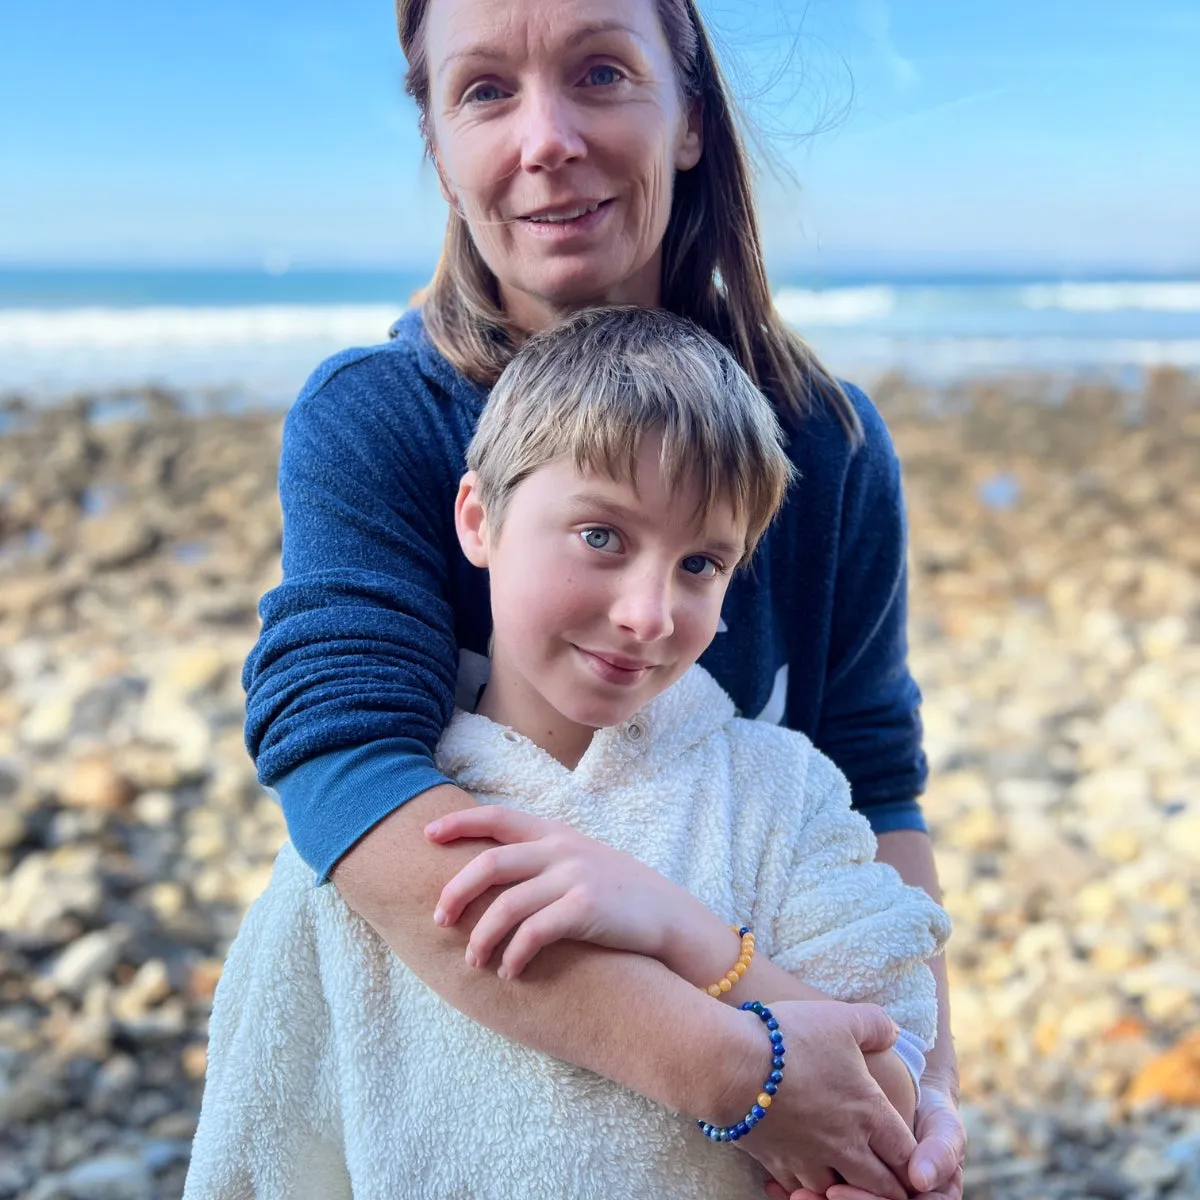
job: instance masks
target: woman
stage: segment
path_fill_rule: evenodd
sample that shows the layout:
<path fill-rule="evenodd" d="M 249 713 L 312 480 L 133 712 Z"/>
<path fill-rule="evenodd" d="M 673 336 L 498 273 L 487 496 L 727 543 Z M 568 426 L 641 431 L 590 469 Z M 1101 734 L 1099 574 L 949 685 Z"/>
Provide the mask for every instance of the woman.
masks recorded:
<path fill-rule="evenodd" d="M 879 857 L 936 895 L 936 874 L 915 798 L 923 783 L 916 690 L 906 670 L 903 512 L 896 459 L 879 417 L 862 394 L 839 388 L 771 310 L 745 161 L 711 49 L 689 0 L 400 0 L 398 18 L 409 83 L 451 212 L 443 256 L 421 309 L 397 323 L 390 346 L 346 352 L 321 367 L 288 417 L 279 479 L 284 513 L 284 583 L 262 601 L 263 633 L 247 665 L 248 743 L 264 781 L 278 789 L 296 848 L 421 978 L 468 1016 L 520 1042 L 586 1067 L 680 1110 L 701 1111 L 744 1089 L 744 1058 L 659 963 L 574 942 L 541 952 L 518 986 L 465 965 L 466 936 L 500 888 L 481 898 L 452 929 L 430 922 L 442 887 L 486 842 L 431 846 L 421 833 L 429 821 L 473 803 L 434 769 L 431 751 L 451 714 L 456 685 L 468 708 L 482 683 L 489 629 L 484 578 L 459 555 L 450 514 L 466 446 L 487 389 L 521 337 L 573 309 L 600 302 L 661 306 L 693 318 L 723 340 L 772 399 L 791 432 L 790 453 L 803 479 L 749 573 L 727 595 L 722 632 L 702 661 L 745 712 L 807 732 L 852 779 L 857 804 L 879 835 Z M 835 1186 L 838 1177 L 895 1200 L 914 1139 L 866 1075 L 861 1052 L 887 1044 L 892 1032 L 876 1010 L 819 1004 L 791 1051 L 813 1084 L 811 1093 L 792 1088 L 770 1124 L 796 1142 L 794 1177 L 779 1181 L 849 1200 L 865 1193 Z M 930 1196 L 961 1196 L 962 1129 L 955 1112 L 952 1046 L 944 1023 L 924 1082 L 910 1182 Z M 650 1004 L 677 1016 L 631 1042 L 628 1033 Z M 649 579 L 642 602 L 652 618 L 661 598 Z"/>

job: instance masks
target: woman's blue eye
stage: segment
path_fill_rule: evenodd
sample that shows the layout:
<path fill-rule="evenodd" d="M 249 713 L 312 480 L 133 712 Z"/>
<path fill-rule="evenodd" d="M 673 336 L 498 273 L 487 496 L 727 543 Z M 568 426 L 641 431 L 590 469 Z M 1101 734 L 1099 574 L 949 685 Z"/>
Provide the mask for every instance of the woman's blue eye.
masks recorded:
<path fill-rule="evenodd" d="M 602 527 L 593 527 L 581 531 L 581 537 L 588 546 L 599 551 L 614 552 L 619 549 L 619 540 L 613 530 Z"/>
<path fill-rule="evenodd" d="M 601 65 L 590 68 L 586 77 L 589 83 L 595 86 L 609 86 L 620 81 L 622 74 L 618 69 L 610 65 Z"/>
<path fill-rule="evenodd" d="M 682 560 L 681 564 L 684 570 L 697 576 L 711 578 L 718 574 L 720 569 L 717 563 L 706 555 L 691 555 Z"/>
<path fill-rule="evenodd" d="M 498 86 L 494 84 L 480 84 L 468 94 L 467 99 L 469 103 L 486 103 L 500 98 L 502 94 Z"/>

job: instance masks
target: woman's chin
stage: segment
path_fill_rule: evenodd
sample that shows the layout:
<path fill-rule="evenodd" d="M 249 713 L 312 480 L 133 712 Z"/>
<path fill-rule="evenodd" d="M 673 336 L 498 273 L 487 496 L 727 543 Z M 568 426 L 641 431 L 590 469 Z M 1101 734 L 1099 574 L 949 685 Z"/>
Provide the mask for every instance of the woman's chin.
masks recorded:
<path fill-rule="evenodd" d="M 597 263 L 585 261 L 555 263 L 550 265 L 534 279 L 523 281 L 519 290 L 532 300 L 548 308 L 563 311 L 573 311 L 599 305 L 621 303 L 620 295 L 623 278 L 612 271 L 611 263 Z"/>

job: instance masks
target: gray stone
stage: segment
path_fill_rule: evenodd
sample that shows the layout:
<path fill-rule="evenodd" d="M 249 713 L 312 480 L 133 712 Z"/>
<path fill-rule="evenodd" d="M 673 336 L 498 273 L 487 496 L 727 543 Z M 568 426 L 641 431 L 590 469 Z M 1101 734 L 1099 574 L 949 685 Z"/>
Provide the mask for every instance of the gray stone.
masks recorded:
<path fill-rule="evenodd" d="M 61 992 L 80 997 L 93 983 L 105 978 L 114 970 L 129 940 L 128 930 L 121 926 L 111 926 L 83 936 L 70 944 L 57 959 L 50 973 L 51 982 Z"/>
<path fill-rule="evenodd" d="M 71 1194 L 79 1200 L 152 1200 L 153 1184 L 150 1173 L 138 1155 L 108 1154 L 90 1160 L 76 1166 L 66 1173 L 64 1181 Z"/>

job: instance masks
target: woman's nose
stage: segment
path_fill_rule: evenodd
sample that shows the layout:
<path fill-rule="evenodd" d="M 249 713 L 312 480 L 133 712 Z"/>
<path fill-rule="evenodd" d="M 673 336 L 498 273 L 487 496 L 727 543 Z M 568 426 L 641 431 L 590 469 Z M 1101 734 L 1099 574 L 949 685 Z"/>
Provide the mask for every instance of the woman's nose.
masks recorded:
<path fill-rule="evenodd" d="M 573 105 L 557 89 L 532 88 L 527 91 L 521 114 L 521 134 L 522 168 L 526 170 L 555 170 L 573 159 L 582 158 L 586 152 L 586 146 L 577 123 Z"/>
<path fill-rule="evenodd" d="M 620 590 L 614 602 L 611 615 L 615 624 L 629 636 L 640 642 L 653 642 L 670 636 L 674 630 L 673 608 L 670 582 L 665 579 L 647 577 L 636 581 L 630 579 Z"/>

